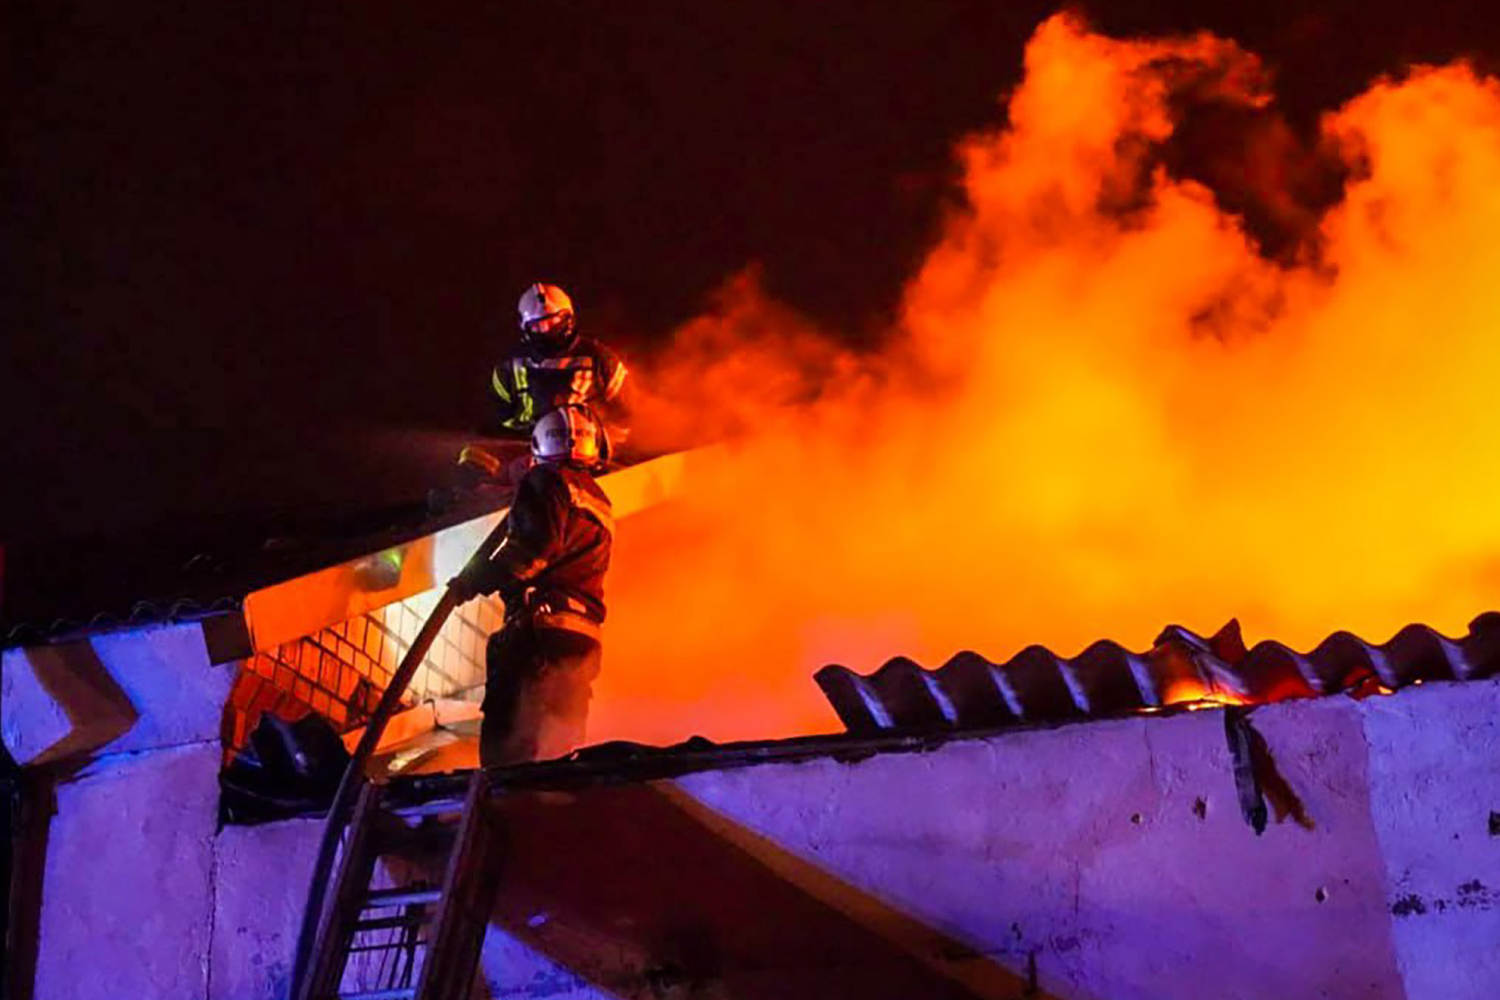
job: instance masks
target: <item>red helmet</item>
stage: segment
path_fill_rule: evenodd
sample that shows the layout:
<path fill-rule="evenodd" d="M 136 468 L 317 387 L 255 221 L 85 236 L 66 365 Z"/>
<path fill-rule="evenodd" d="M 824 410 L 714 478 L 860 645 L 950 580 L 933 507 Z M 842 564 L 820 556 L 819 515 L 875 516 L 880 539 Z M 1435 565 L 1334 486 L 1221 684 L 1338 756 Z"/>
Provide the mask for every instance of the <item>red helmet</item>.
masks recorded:
<path fill-rule="evenodd" d="M 558 286 L 545 283 L 533 283 L 523 293 L 518 304 L 519 321 L 523 340 L 530 346 L 553 352 L 569 349 L 576 338 L 574 312 L 570 297 Z"/>
<path fill-rule="evenodd" d="M 533 428 L 531 442 L 532 454 L 538 462 L 569 462 L 588 467 L 600 466 L 606 459 L 608 446 L 604 430 L 585 405 L 568 404 L 548 412 L 537 421 Z"/>

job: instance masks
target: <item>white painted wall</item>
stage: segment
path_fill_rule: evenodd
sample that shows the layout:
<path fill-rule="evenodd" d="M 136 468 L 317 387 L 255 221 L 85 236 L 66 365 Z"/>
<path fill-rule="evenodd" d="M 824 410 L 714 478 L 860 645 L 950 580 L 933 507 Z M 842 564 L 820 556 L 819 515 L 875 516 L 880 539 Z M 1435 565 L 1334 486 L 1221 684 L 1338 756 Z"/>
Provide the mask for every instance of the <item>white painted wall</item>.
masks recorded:
<path fill-rule="evenodd" d="M 1500 836 L 1490 833 L 1490 813 L 1500 813 L 1500 681 L 1426 685 L 1362 702 L 1337 697 L 1259 708 L 1251 718 L 1310 822 L 1282 819 L 1257 837 L 1239 815 L 1220 712 L 1106 721 L 953 742 L 929 753 L 880 755 L 849 764 L 829 759 L 702 773 L 657 786 L 678 835 L 696 829 L 705 855 L 745 861 L 722 872 L 693 869 L 695 855 L 629 826 L 636 815 L 621 789 L 556 798 L 530 808 L 563 809 L 579 841 L 562 856 L 554 838 L 512 828 L 503 903 L 508 930 L 492 928 L 484 953 L 489 996 L 574 1000 L 610 996 L 789 996 L 787 983 L 833 980 L 872 1000 L 922 978 L 928 996 L 1009 996 L 1032 961 L 1044 995 L 1081 1000 L 1344 997 L 1487 1000 L 1500 994 Z M 95 648 L 141 719 L 162 719 L 111 744 L 57 789 L 57 813 L 50 825 L 35 993 L 38 1000 L 185 998 L 268 1000 L 282 996 L 319 823 L 302 821 L 215 832 L 218 709 L 209 693 L 165 684 L 160 669 L 211 670 L 190 641 L 153 631 Z M 869 943 L 906 979 L 848 966 L 850 951 L 808 943 L 749 955 L 753 942 L 819 934 L 822 926 Z M 607 905 L 575 906 L 537 894 L 577 864 L 594 879 L 651 886 L 652 898 L 600 884 Z M 698 933 L 717 966 L 693 982 L 661 978 L 659 953 Z M 758 884 L 790 887 L 801 913 L 745 900 Z M 622 849 L 629 864 L 589 870 L 583 851 L 608 859 Z M 562 951 L 583 946 L 591 957 L 587 970 L 557 960 Z"/>

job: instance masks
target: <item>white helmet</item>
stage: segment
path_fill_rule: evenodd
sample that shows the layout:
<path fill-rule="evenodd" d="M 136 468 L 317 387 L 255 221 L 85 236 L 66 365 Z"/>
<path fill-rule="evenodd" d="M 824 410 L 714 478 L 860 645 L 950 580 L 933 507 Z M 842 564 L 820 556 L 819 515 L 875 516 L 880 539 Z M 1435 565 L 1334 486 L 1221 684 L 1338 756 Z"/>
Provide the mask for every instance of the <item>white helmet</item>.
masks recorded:
<path fill-rule="evenodd" d="M 587 467 L 598 466 L 605 461 L 608 447 L 603 429 L 586 406 L 569 404 L 548 412 L 537 421 L 533 428 L 531 442 L 532 454 L 538 462 L 571 462 Z"/>
<path fill-rule="evenodd" d="M 533 283 L 523 293 L 518 304 L 519 322 L 524 341 L 534 346 L 553 349 L 567 349 L 574 339 L 575 321 L 571 298 L 558 286 L 545 283 Z"/>

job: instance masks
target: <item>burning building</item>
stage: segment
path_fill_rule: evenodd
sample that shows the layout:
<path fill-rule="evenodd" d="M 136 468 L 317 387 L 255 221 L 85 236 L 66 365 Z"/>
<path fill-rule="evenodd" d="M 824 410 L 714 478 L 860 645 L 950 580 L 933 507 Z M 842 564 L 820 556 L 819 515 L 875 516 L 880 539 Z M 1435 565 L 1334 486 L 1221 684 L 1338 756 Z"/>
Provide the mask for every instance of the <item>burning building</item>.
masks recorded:
<path fill-rule="evenodd" d="M 499 870 L 482 949 L 484 996 L 1200 997 L 1209 981 L 1220 995 L 1489 996 L 1500 974 L 1486 942 L 1495 934 L 1500 778 L 1493 751 L 1500 734 L 1500 629 L 1488 614 L 1457 640 L 1414 625 L 1380 647 L 1340 633 L 1304 655 L 1272 642 L 1246 649 L 1233 629 L 1208 638 L 1171 628 L 1145 653 L 1102 642 L 1067 660 L 1036 646 L 999 665 L 969 653 L 931 671 L 900 658 L 867 676 L 830 666 L 818 678 L 849 732 L 765 743 L 605 744 L 566 760 L 497 771 L 487 784 Z M 3 735 L 26 777 L 12 881 L 9 968 L 16 996 L 284 997 L 322 820 L 315 814 L 252 826 L 218 824 L 223 742 L 266 688 L 305 701 L 342 691 L 325 652 L 360 670 L 349 623 L 391 622 L 404 590 L 442 577 L 447 541 L 441 532 L 377 554 L 382 565 L 405 567 L 372 590 L 359 558 L 256 591 L 239 610 L 34 639 L 5 651 Z M 464 773 L 401 777 L 446 763 L 433 753 L 463 743 L 463 690 L 418 686 L 418 699 L 381 748 L 393 801 L 430 813 L 461 794 Z M 362 612 L 292 642 L 255 613 L 307 587 Z M 693 466 L 676 458 L 623 473 L 616 497 L 661 498 L 686 487 Z M 343 993 L 401 996 L 396 963 L 352 962 Z M 418 850 L 384 860 L 375 879 L 388 895 L 425 873 Z M 422 684 L 465 683 L 441 678 L 459 662 L 442 649 L 425 663 Z M 272 653 L 292 681 L 256 663 Z"/>
<path fill-rule="evenodd" d="M 603 746 L 488 776 L 497 888 L 483 926 L 482 986 L 489 996 L 1490 997 L 1500 986 L 1494 950 L 1500 865 L 1497 630 L 1491 607 L 1500 525 L 1490 511 L 1498 434 L 1487 426 L 1495 355 L 1500 90 L 1467 64 L 1411 69 L 1329 114 L 1311 143 L 1277 129 L 1269 74 L 1252 54 L 1213 36 L 1120 42 L 1061 15 L 1039 27 L 1001 125 L 961 146 L 962 198 L 903 294 L 900 320 L 874 351 L 853 351 L 738 277 L 647 378 L 675 405 L 645 422 L 667 438 L 685 414 L 723 444 L 631 468 L 606 483 L 621 517 L 607 660 L 591 728 Z M 263 712 L 317 712 L 352 733 L 364 724 L 443 583 L 495 515 L 252 571 L 216 599 L 7 633 L 2 734 L 23 788 L 6 967 L 20 996 L 284 997 L 321 826 L 316 815 L 220 827 L 218 775 Z M 466 767 L 481 638 L 498 612 L 482 604 L 451 622 L 417 672 L 408 712 L 378 750 L 396 810 L 449 809 Z M 1283 231 L 1275 252 L 1210 181 L 1188 175 L 1177 158 L 1189 124 L 1206 109 L 1248 116 L 1264 141 L 1236 152 L 1241 194 Z M 344 992 L 408 996 L 397 939 L 351 966 Z M 372 866 L 378 892 L 404 893 L 430 862 L 419 849 Z M 1237 627 L 1207 636 L 1163 622 L 1217 623 L 1236 615 L 1277 642 L 1244 642 Z"/>

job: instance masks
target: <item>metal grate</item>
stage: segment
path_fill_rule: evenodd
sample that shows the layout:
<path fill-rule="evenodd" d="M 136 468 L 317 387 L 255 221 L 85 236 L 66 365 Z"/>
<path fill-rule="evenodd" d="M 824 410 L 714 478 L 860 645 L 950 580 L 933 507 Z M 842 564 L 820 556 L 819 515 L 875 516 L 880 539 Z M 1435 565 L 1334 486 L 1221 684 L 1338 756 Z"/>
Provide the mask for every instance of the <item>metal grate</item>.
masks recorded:
<path fill-rule="evenodd" d="M 227 751 L 243 746 L 265 710 L 292 719 L 314 710 L 325 717 L 341 732 L 359 727 L 369 717 L 399 662 L 442 593 L 434 588 L 244 660 L 226 708 L 222 734 Z M 485 597 L 465 604 L 451 615 L 408 688 L 407 701 L 415 703 L 435 698 L 477 698 L 485 680 L 485 649 L 488 636 L 502 627 L 504 608 L 499 598 Z"/>

